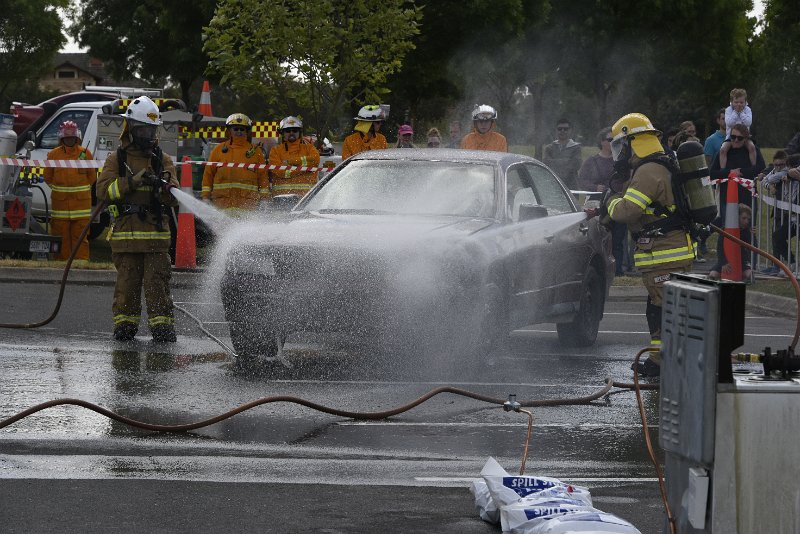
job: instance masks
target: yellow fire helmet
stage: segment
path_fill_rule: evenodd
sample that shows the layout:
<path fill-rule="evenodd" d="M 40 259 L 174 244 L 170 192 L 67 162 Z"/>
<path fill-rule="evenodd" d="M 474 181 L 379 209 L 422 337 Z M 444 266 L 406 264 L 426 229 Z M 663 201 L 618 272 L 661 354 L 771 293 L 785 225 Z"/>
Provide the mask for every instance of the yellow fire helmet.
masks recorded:
<path fill-rule="evenodd" d="M 641 158 L 664 151 L 659 138 L 661 132 L 654 127 L 649 118 L 640 113 L 630 113 L 620 118 L 612 127 L 612 141 L 611 145 L 613 156 L 615 161 L 619 160 L 624 150 L 625 146 L 630 145 L 635 155 Z"/>

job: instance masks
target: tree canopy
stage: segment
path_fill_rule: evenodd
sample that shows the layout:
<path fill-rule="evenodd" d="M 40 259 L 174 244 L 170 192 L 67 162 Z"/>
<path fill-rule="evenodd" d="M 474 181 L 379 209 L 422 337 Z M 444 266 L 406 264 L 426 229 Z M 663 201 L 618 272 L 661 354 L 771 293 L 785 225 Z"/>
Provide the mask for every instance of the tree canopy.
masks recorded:
<path fill-rule="evenodd" d="M 0 11 L 0 72 L 4 73 L 0 79 L 0 106 L 7 111 L 12 100 L 27 100 L 28 87 L 52 67 L 52 60 L 65 41 L 62 31 L 62 25 L 56 9 L 66 7 L 69 0 L 5 0 Z"/>
<path fill-rule="evenodd" d="M 151 84 L 163 86 L 167 80 L 179 85 L 183 99 L 188 103 L 190 99 L 190 88 L 204 72 L 209 61 L 202 48 L 202 28 L 211 18 L 216 4 L 215 0 L 195 0 L 190 5 L 179 2 L 167 2 L 159 0 L 142 0 L 135 2 L 124 0 L 83 0 L 72 14 L 69 31 L 79 44 L 87 47 L 92 55 L 107 62 L 111 72 L 117 79 L 130 79 L 136 76 Z"/>
<path fill-rule="evenodd" d="M 296 0 L 290 3 L 279 0 L 227 0 L 219 3 L 214 16 L 206 30 L 205 52 L 210 56 L 209 72 L 219 75 L 222 83 L 241 91 L 261 95 L 266 105 L 283 115 L 307 111 L 316 130 L 325 136 L 343 106 L 351 102 L 379 101 L 386 92 L 386 79 L 401 68 L 405 56 L 413 47 L 412 37 L 418 33 L 419 8 L 408 6 L 404 0 L 352 0 L 345 2 L 334 0 Z"/>

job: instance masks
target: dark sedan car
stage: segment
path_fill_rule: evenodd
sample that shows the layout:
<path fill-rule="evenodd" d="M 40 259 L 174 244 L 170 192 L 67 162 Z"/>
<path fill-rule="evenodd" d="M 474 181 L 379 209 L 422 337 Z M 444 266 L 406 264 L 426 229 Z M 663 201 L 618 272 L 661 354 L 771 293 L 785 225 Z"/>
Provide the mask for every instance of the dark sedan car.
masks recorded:
<path fill-rule="evenodd" d="M 369 344 L 377 339 L 385 349 L 419 351 L 422 343 L 435 342 L 463 355 L 483 356 L 503 342 L 512 330 L 536 323 L 556 323 L 560 342 L 578 347 L 594 344 L 614 270 L 609 233 L 595 218 L 588 221 L 560 180 L 541 162 L 525 156 L 505 153 L 431 149 L 411 150 L 393 149 L 363 152 L 346 161 L 313 188 L 281 222 L 235 233 L 241 237 L 228 239 L 221 293 L 234 347 L 241 361 L 274 356 L 288 333 L 342 331 Z"/>

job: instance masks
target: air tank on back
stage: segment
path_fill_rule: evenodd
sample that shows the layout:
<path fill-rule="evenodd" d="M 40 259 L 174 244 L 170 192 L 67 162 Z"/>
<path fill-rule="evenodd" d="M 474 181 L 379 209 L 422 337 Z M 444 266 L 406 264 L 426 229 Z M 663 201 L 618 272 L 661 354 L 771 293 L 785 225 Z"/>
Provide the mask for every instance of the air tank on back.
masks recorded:
<path fill-rule="evenodd" d="M 695 223 L 703 225 L 709 224 L 717 217 L 717 207 L 710 181 L 709 171 L 705 159 L 703 145 L 695 141 L 688 141 L 681 144 L 676 152 L 680 169 L 679 178 L 681 188 L 684 194 L 691 217 Z"/>
<path fill-rule="evenodd" d="M 17 135 L 13 130 L 13 126 L 14 116 L 9 114 L 0 114 L 0 157 L 14 157 L 16 149 Z M 0 194 L 8 190 L 11 180 L 11 176 L 14 174 L 15 168 L 7 165 L 0 165 Z"/>

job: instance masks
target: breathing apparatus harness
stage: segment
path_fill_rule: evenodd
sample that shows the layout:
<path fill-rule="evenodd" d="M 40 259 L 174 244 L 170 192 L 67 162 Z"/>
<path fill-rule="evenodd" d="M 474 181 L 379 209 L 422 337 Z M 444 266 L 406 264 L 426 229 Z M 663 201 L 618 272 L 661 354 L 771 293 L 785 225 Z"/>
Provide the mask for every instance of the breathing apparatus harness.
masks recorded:
<path fill-rule="evenodd" d="M 137 214 L 140 220 L 144 221 L 148 213 L 153 215 L 158 232 L 163 230 L 163 205 L 161 201 L 162 189 L 168 185 L 171 177 L 169 172 L 163 170 L 162 149 L 157 145 L 150 151 L 150 164 L 154 172 L 151 174 L 147 173 L 145 182 L 150 185 L 150 202 L 147 206 L 143 204 L 115 203 L 110 205 L 108 210 L 116 219 L 130 215 Z M 118 168 L 118 176 L 127 176 L 127 173 L 134 174 L 127 164 L 127 151 L 120 146 L 117 150 Z"/>
<path fill-rule="evenodd" d="M 680 169 L 675 157 L 662 153 L 658 153 L 641 159 L 635 169 L 647 163 L 656 163 L 666 168 L 670 173 L 671 177 L 670 181 L 675 204 L 675 208 L 671 210 L 657 201 L 652 201 L 649 207 L 653 208 L 653 214 L 659 218 L 658 220 L 645 224 L 640 231 L 632 235 L 636 239 L 643 237 L 661 237 L 672 231 L 683 230 L 693 234 L 695 226 L 691 218 L 686 200 L 679 184 Z"/>

